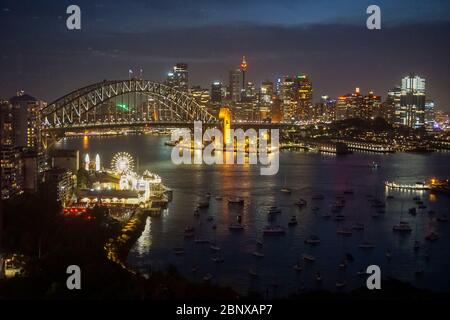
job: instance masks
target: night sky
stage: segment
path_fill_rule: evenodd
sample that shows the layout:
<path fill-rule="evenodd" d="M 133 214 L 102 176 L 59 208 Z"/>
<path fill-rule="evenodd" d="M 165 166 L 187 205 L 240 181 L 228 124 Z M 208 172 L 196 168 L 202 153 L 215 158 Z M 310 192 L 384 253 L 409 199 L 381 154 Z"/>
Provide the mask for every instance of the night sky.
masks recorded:
<path fill-rule="evenodd" d="M 155 1 L 133 0 L 121 1 L 69 0 L 0 1 L 0 97 L 8 98 L 20 89 L 49 102 L 79 87 L 106 79 L 127 79 L 129 69 L 138 70 L 143 67 L 145 79 L 162 81 L 172 65 L 178 62 L 188 62 L 190 71 L 190 85 L 199 84 L 206 87 L 214 80 L 221 80 L 228 84 L 228 70 L 238 67 L 242 55 L 246 55 L 249 66 L 247 79 L 258 84 L 265 79 L 274 80 L 282 75 L 304 73 L 310 75 L 314 88 L 315 100 L 323 94 L 334 96 L 351 92 L 357 85 L 364 93 L 371 89 L 385 98 L 387 89 L 400 84 L 401 77 L 409 73 L 417 73 L 427 79 L 427 97 L 436 101 L 440 109 L 450 111 L 450 0 L 417 1 L 375 0 L 272 0 L 167 0 Z M 82 31 L 69 31 L 66 27 L 66 7 L 71 4 L 80 5 L 82 13 Z M 368 30 L 366 26 L 366 7 L 374 3 L 381 7 L 382 30 Z"/>

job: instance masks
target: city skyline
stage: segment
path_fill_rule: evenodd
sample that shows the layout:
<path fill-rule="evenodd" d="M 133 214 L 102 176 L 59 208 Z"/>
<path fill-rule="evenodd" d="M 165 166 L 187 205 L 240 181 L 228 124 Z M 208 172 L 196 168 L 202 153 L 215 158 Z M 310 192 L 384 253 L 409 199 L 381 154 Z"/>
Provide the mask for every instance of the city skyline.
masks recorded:
<path fill-rule="evenodd" d="M 45 3 L 38 8 L 32 3 L 19 5 L 12 2 L 5 2 L 0 11 L 2 21 L 12 27 L 0 31 L 6 50 L 1 57 L 0 96 L 7 98 L 20 89 L 49 102 L 84 83 L 91 83 L 106 79 L 126 78 L 129 69 L 144 69 L 144 78 L 162 82 L 173 63 L 182 62 L 189 64 L 191 83 L 207 87 L 214 81 L 228 82 L 228 71 L 238 67 L 243 54 L 248 58 L 247 79 L 257 84 L 269 79 L 273 81 L 283 75 L 308 74 L 315 87 L 314 100 L 325 94 L 336 97 L 358 87 L 364 92 L 373 91 L 385 97 L 388 90 L 398 84 L 400 78 L 411 73 L 422 75 L 430 85 L 427 94 L 435 100 L 438 108 L 449 111 L 450 99 L 446 93 L 446 84 L 450 80 L 448 56 L 450 49 L 446 36 L 450 30 L 449 6 L 441 1 L 435 1 L 435 5 L 425 5 L 420 2 L 400 2 L 393 5 L 383 0 L 378 3 L 382 12 L 382 29 L 374 31 L 365 27 L 367 3 L 351 1 L 338 4 L 328 4 L 323 11 L 307 2 L 292 4 L 288 2 L 270 3 L 258 6 L 253 1 L 233 2 L 227 6 L 221 1 L 202 3 L 188 3 L 183 11 L 168 9 L 176 7 L 177 1 L 164 4 L 133 2 L 127 8 L 116 2 L 107 3 L 79 1 L 82 12 L 82 31 L 68 31 L 65 26 L 65 2 L 55 7 Z M 131 13 L 119 18 L 124 10 Z"/>

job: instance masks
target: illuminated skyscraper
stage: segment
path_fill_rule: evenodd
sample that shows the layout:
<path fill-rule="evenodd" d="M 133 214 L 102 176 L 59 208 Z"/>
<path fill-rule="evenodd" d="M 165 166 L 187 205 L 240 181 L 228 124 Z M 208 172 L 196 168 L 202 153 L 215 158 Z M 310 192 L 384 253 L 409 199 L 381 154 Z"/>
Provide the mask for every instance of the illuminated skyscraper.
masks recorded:
<path fill-rule="evenodd" d="M 14 145 L 14 122 L 12 106 L 8 101 L 1 101 L 0 104 L 0 151 L 0 199 L 8 199 L 23 192 L 23 166 L 21 148 Z"/>
<path fill-rule="evenodd" d="M 295 78 L 287 76 L 280 82 L 279 91 L 279 97 L 281 101 L 282 107 L 283 121 L 290 122 L 295 120 L 297 115 L 296 113 L 297 109 L 296 91 L 296 87 Z"/>
<path fill-rule="evenodd" d="M 269 81 L 266 81 L 262 82 L 260 90 L 260 102 L 264 104 L 270 104 L 272 100 L 272 96 L 274 95 L 274 87 L 273 82 Z"/>
<path fill-rule="evenodd" d="M 360 118 L 369 120 L 370 119 L 374 119 L 377 117 L 382 117 L 381 101 L 381 97 L 376 95 L 375 95 L 373 91 L 370 91 L 365 97 L 364 95 L 362 109 L 360 113 Z"/>
<path fill-rule="evenodd" d="M 9 100 L 12 108 L 13 134 L 13 144 L 18 147 L 26 148 L 29 150 L 38 150 L 40 147 L 40 110 L 44 107 L 44 103 L 31 96 L 21 91 Z"/>
<path fill-rule="evenodd" d="M 331 99 L 328 95 L 322 95 L 321 98 L 320 102 L 315 104 L 313 111 L 312 119 L 315 121 L 322 122 L 330 122 L 335 120 L 336 105 L 336 101 L 335 99 Z"/>
<path fill-rule="evenodd" d="M 200 86 L 194 86 L 190 89 L 190 93 L 191 95 L 197 102 L 199 104 L 206 107 L 209 104 L 210 100 L 210 90 L 206 89 L 208 88 L 203 88 Z"/>
<path fill-rule="evenodd" d="M 313 98 L 312 94 L 313 92 L 312 85 L 309 79 L 306 75 L 299 75 L 295 78 L 296 94 L 296 99 L 298 103 L 298 107 L 297 116 L 300 120 L 309 120 L 312 116 L 312 98 Z"/>
<path fill-rule="evenodd" d="M 178 90 L 185 92 L 189 91 L 188 90 L 188 65 L 185 63 L 178 63 L 173 67 L 173 71 L 169 72 L 166 79 L 166 84 L 171 87 Z"/>
<path fill-rule="evenodd" d="M 359 88 L 356 88 L 354 93 L 341 96 L 337 97 L 336 114 L 336 120 L 343 120 L 353 118 L 361 118 L 361 112 L 363 109 L 363 97 L 360 93 Z"/>
<path fill-rule="evenodd" d="M 425 117 L 424 115 L 425 124 L 428 129 L 432 129 L 434 128 L 435 120 L 435 111 L 436 109 L 435 102 L 430 100 L 427 100 L 425 103 Z"/>
<path fill-rule="evenodd" d="M 241 99 L 241 86 L 240 82 L 241 76 L 241 70 L 239 69 L 234 69 L 236 70 L 231 70 L 229 74 L 229 88 L 231 101 L 236 103 L 240 101 Z"/>
<path fill-rule="evenodd" d="M 398 119 L 400 118 L 400 111 L 401 89 L 400 87 L 396 87 L 389 90 L 388 89 L 388 94 L 385 102 L 383 106 L 383 117 L 387 122 L 391 124 L 398 123 Z"/>
<path fill-rule="evenodd" d="M 216 81 L 211 84 L 211 102 L 214 103 L 221 103 L 223 94 L 222 89 L 223 86 L 221 82 L 217 81 Z"/>
<path fill-rule="evenodd" d="M 397 123 L 414 128 L 420 128 L 424 126 L 425 120 L 425 79 L 415 75 L 410 75 L 403 78 L 402 81 L 401 92 L 399 116 Z"/>

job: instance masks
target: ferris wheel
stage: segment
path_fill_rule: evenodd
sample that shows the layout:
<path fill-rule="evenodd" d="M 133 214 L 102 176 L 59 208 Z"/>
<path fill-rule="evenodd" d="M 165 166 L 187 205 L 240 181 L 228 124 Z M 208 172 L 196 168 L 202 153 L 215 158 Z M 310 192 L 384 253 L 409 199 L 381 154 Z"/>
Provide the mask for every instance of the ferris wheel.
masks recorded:
<path fill-rule="evenodd" d="M 119 152 L 114 155 L 111 162 L 111 169 L 121 174 L 128 173 L 132 171 L 133 171 L 134 166 L 134 162 L 133 158 L 129 153 L 125 152 Z"/>

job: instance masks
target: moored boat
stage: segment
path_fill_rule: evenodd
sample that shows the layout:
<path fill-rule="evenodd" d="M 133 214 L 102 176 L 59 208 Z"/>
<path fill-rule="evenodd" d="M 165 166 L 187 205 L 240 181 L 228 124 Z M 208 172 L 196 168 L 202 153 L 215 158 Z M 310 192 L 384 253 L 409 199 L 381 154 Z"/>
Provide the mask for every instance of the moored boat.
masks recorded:
<path fill-rule="evenodd" d="M 281 235 L 285 234 L 285 230 L 283 227 L 279 226 L 266 226 L 263 230 L 263 234 L 266 235 Z"/>
<path fill-rule="evenodd" d="M 315 261 L 315 257 L 311 255 L 307 254 L 303 254 L 303 256 L 302 256 L 304 261 L 310 262 L 314 262 Z"/>
<path fill-rule="evenodd" d="M 313 235 L 311 235 L 311 236 L 307 238 L 304 242 L 307 244 L 311 245 L 315 245 L 320 244 L 320 240 L 317 236 Z"/>

